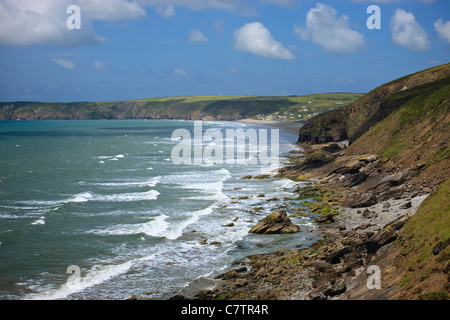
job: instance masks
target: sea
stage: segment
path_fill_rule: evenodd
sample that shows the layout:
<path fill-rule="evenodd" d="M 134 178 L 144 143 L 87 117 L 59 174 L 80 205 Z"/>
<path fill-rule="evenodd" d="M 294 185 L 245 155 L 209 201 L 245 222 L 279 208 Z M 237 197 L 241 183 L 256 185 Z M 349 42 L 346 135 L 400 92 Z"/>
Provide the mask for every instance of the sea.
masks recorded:
<path fill-rule="evenodd" d="M 171 137 L 178 128 L 195 134 L 195 122 L 172 120 L 64 120 L 60 121 L 0 121 L 0 300 L 113 300 L 130 298 L 163 300 L 180 293 L 190 293 L 214 287 L 213 277 L 230 269 L 235 261 L 243 261 L 250 255 L 307 247 L 318 239 L 313 232 L 315 228 L 312 217 L 291 216 L 291 221 L 300 227 L 300 233 L 285 235 L 258 235 L 247 232 L 262 218 L 280 208 L 288 211 L 299 205 L 294 192 L 303 183 L 272 177 L 277 167 L 283 165 L 290 150 L 296 149 L 296 135 L 274 127 L 236 122 L 202 122 L 202 132 L 212 129 L 225 135 L 227 130 L 279 130 L 279 161 L 277 165 L 251 161 L 212 163 L 205 160 L 200 163 L 173 163 L 172 152 L 181 142 Z M 270 179 L 240 179 L 247 175 L 255 175 L 271 173 Z"/>

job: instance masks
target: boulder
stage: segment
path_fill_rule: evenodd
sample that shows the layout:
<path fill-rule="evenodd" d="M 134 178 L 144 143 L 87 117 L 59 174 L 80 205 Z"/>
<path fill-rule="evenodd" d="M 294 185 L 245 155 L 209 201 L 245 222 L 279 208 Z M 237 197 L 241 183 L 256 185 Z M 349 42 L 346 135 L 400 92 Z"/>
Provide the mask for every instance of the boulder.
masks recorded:
<path fill-rule="evenodd" d="M 250 230 L 249 233 L 266 234 L 282 234 L 295 233 L 300 231 L 299 227 L 291 222 L 289 218 L 284 210 L 279 210 L 267 216 L 263 219 Z"/>
<path fill-rule="evenodd" d="M 270 178 L 270 174 L 259 174 L 261 175 L 254 176 L 253 179 L 266 179 Z"/>
<path fill-rule="evenodd" d="M 340 279 L 334 283 L 326 287 L 324 291 L 324 295 L 332 297 L 340 294 L 344 293 L 347 289 L 344 279 Z"/>
<path fill-rule="evenodd" d="M 234 225 L 234 223 L 230 223 L 228 224 L 222 226 L 224 227 L 233 227 Z"/>
<path fill-rule="evenodd" d="M 370 191 L 377 193 L 383 192 L 388 188 L 402 185 L 407 177 L 410 171 L 404 171 L 395 174 L 387 175 L 389 176 L 377 175 L 367 179 L 364 183 L 360 185 L 361 190 Z"/>
<path fill-rule="evenodd" d="M 248 284 L 248 280 L 247 280 L 243 278 L 238 278 L 237 280 L 236 278 L 235 285 L 236 287 L 240 287 L 244 286 Z"/>
<path fill-rule="evenodd" d="M 368 176 L 367 173 L 363 172 L 357 172 L 359 173 L 351 174 L 349 175 L 344 178 L 341 183 L 343 187 L 347 187 L 349 188 L 360 184 L 366 180 Z"/>
<path fill-rule="evenodd" d="M 323 214 L 316 219 L 316 222 L 319 223 L 329 223 L 334 222 L 334 218 L 333 214 L 329 213 L 330 214 Z"/>
<path fill-rule="evenodd" d="M 412 203 L 413 202 L 409 201 L 399 207 L 401 209 L 407 209 L 412 207 Z"/>
<path fill-rule="evenodd" d="M 331 153 L 335 153 L 341 151 L 342 151 L 342 149 L 340 145 L 336 143 L 332 143 L 330 144 L 325 146 L 320 149 L 323 151 L 325 151 Z"/>
<path fill-rule="evenodd" d="M 265 290 L 258 292 L 257 296 L 258 300 L 277 300 L 277 298 L 275 294 L 269 289 L 270 290 Z"/>
<path fill-rule="evenodd" d="M 340 170 L 340 173 L 343 174 L 351 174 L 358 173 L 360 170 L 364 165 L 361 161 L 357 160 L 347 162 Z"/>
<path fill-rule="evenodd" d="M 345 199 L 343 205 L 347 207 L 354 208 L 368 207 L 376 203 L 376 197 L 371 193 L 363 193 L 361 194 L 354 194 L 349 197 Z"/>

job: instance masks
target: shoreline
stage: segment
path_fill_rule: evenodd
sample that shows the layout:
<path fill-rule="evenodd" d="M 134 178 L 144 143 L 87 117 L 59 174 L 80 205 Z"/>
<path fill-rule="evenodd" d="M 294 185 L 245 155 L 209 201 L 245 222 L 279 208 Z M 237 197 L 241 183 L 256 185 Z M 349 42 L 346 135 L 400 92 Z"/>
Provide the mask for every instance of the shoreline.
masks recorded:
<path fill-rule="evenodd" d="M 243 261 L 233 266 L 226 272 L 216 277 L 216 284 L 214 289 L 201 291 L 191 297 L 182 297 L 187 299 L 200 300 L 325 300 L 370 299 L 370 288 L 364 288 L 367 279 L 366 272 L 369 264 L 374 263 L 376 255 L 365 248 L 369 244 L 373 244 L 382 248 L 386 243 L 390 243 L 402 226 L 415 212 L 426 196 L 420 196 L 410 200 L 404 199 L 385 201 L 395 210 L 394 214 L 386 213 L 381 203 L 365 208 L 365 212 L 378 217 L 376 221 L 369 219 L 365 213 L 357 212 L 363 210 L 342 208 L 335 221 L 329 224 L 318 224 L 318 229 L 314 232 L 321 236 L 321 240 L 307 248 L 290 250 L 281 250 L 248 257 L 248 261 Z M 405 204 L 411 201 L 413 206 L 405 208 Z M 382 299 L 386 299 L 385 293 L 378 293 Z"/>
<path fill-rule="evenodd" d="M 233 262 L 228 271 L 210 280 L 214 285 L 214 289 L 193 292 L 188 296 L 181 294 L 169 299 L 216 300 L 292 300 L 387 299 L 395 283 L 382 290 L 372 290 L 367 286 L 368 266 L 377 263 L 381 265 L 386 261 L 379 261 L 380 257 L 393 251 L 392 242 L 397 238 L 398 233 L 411 216 L 415 214 L 422 201 L 426 199 L 430 192 L 419 192 L 415 190 L 399 194 L 392 188 L 393 193 L 383 199 L 353 206 L 344 205 L 339 201 L 355 193 L 350 187 L 338 187 L 339 179 L 329 177 L 327 170 L 323 171 L 320 165 L 318 169 L 309 170 L 305 168 L 299 169 L 292 165 L 281 168 L 276 177 L 309 182 L 323 194 L 322 203 L 330 207 L 337 205 L 338 209 L 330 214 L 321 214 L 326 219 L 315 219 L 317 230 L 312 231 L 322 239 L 305 249 L 279 250 L 259 255 L 250 256 L 243 260 Z M 366 169 L 374 172 L 377 167 L 376 157 L 372 155 L 364 157 L 358 156 Z M 303 146 L 302 150 L 306 155 L 314 153 L 315 149 Z M 387 180 L 383 172 L 377 172 L 374 179 Z M 354 159 L 350 158 L 339 164 L 342 168 L 348 166 Z M 261 120 L 258 124 L 276 125 Z M 402 184 L 408 182 L 406 177 Z"/>

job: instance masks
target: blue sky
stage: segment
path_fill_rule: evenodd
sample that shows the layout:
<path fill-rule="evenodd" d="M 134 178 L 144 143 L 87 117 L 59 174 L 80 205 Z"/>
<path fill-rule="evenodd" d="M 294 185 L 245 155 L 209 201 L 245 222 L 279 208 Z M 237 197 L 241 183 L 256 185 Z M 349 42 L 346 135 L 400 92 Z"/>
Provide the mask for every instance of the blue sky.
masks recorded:
<path fill-rule="evenodd" d="M 378 0 L 319 1 L 299 0 L 41 0 L 0 0 L 0 101 L 107 101 L 169 96 L 204 95 L 297 95 L 328 92 L 366 92 L 386 82 L 417 71 L 448 62 L 450 57 L 450 2 L 446 0 Z M 378 5 L 381 15 L 381 29 L 370 30 L 366 23 L 371 14 L 366 12 L 369 5 Z M 67 29 L 67 21 L 72 14 L 65 11 L 73 3 L 80 8 L 81 29 Z"/>

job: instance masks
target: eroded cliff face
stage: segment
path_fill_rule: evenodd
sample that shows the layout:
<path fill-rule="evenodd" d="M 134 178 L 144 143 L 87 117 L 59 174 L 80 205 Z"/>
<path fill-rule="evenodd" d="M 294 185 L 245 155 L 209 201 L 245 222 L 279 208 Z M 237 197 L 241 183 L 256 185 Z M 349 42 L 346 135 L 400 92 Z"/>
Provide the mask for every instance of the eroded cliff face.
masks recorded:
<path fill-rule="evenodd" d="M 401 78 L 376 89 L 352 105 L 316 119 L 300 130 L 300 141 L 305 140 L 310 144 L 303 145 L 305 150 L 312 149 L 301 159 L 293 161 L 294 165 L 281 172 L 295 177 L 321 179 L 328 189 L 340 192 L 337 198 L 345 209 L 338 217 L 344 218 L 344 213 L 359 207 L 370 208 L 361 213 L 367 216 L 367 223 L 372 224 L 382 213 L 397 214 L 396 210 L 404 209 L 411 211 L 403 216 L 405 224 L 389 233 L 395 239 L 372 252 L 373 256 L 364 263 L 378 266 L 382 272 L 381 290 L 367 290 L 367 273 L 362 273 L 346 282 L 346 291 L 339 299 L 450 299 L 449 271 L 450 229 L 449 221 L 450 141 L 450 87 L 449 64 Z M 317 143 L 345 138 L 351 142 L 350 146 L 346 149 L 324 147 Z M 412 205 L 413 199 L 422 199 L 428 197 L 419 207 Z M 409 201 L 394 210 L 392 204 L 401 200 Z M 330 160 L 319 162 L 320 166 L 311 166 L 311 158 L 317 165 L 317 158 Z M 382 206 L 381 213 L 371 209 Z M 352 253 L 356 244 L 352 243 Z M 381 114 L 374 114 L 376 109 Z M 351 218 L 358 214 L 352 213 Z"/>
<path fill-rule="evenodd" d="M 347 106 L 329 113 L 320 116 L 310 121 L 300 129 L 298 142 L 307 142 L 315 144 L 348 140 L 352 143 L 375 124 L 386 117 L 416 96 L 414 89 L 427 84 L 435 82 L 450 76 L 450 64 L 445 64 L 434 68 L 423 71 L 392 81 L 373 90 L 355 102 Z"/>

